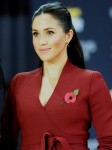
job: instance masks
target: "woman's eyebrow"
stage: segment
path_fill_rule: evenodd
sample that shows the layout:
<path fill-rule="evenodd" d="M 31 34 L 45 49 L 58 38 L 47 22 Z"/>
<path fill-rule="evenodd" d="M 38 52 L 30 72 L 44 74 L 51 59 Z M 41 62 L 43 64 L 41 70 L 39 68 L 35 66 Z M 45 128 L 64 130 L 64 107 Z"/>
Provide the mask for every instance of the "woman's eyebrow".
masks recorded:
<path fill-rule="evenodd" d="M 52 30 L 50 29 L 55 30 L 54 28 L 50 27 L 48 28 L 43 29 L 46 31 L 47 30 Z M 39 31 L 36 29 L 32 29 L 32 31 Z"/>

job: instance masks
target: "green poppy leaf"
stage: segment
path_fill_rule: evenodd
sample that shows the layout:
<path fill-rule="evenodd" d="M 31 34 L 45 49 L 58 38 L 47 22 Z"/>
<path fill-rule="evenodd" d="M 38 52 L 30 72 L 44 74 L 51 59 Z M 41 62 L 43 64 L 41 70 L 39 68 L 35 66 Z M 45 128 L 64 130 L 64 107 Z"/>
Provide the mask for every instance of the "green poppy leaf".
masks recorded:
<path fill-rule="evenodd" d="M 79 91 L 79 89 L 77 89 L 73 91 L 73 94 L 78 95 Z"/>

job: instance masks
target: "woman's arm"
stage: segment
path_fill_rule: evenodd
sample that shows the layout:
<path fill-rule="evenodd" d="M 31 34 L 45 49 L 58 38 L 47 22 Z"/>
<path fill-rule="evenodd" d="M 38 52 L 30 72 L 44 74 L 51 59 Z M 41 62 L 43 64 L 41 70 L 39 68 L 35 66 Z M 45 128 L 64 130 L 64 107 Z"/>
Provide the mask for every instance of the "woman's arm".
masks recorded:
<path fill-rule="evenodd" d="M 92 77 L 91 84 L 90 94 L 89 101 L 91 113 L 92 121 L 94 126 L 96 130 L 98 142 L 99 143 L 98 148 L 100 150 L 112 150 L 112 102 L 108 87 L 107 86 L 101 74 L 97 72 L 94 72 Z"/>

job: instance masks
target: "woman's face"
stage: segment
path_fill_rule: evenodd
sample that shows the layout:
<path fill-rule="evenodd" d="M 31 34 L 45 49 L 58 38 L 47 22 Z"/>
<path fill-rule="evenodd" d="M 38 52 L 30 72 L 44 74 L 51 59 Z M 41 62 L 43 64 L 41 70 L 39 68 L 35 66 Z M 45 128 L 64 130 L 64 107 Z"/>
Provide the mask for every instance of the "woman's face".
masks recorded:
<path fill-rule="evenodd" d="M 66 33 L 64 33 L 63 29 L 59 23 L 59 21 L 57 19 L 53 18 L 53 16 L 49 14 L 42 14 L 38 16 L 37 15 L 32 24 L 32 28 L 33 42 L 34 48 L 36 52 L 42 61 L 51 61 L 58 60 L 58 59 L 63 57 L 67 57 L 67 41 L 69 44 L 69 42 L 71 38 L 69 31 L 66 35 Z"/>

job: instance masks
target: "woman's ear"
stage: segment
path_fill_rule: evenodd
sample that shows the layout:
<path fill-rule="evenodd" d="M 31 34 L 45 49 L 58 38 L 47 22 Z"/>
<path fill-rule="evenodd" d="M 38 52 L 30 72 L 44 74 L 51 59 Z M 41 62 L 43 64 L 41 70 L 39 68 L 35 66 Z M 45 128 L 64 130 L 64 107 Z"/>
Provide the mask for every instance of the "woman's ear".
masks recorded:
<path fill-rule="evenodd" d="M 67 33 L 66 36 L 66 41 L 69 45 L 69 43 L 73 37 L 74 32 L 73 31 L 71 28 Z"/>

